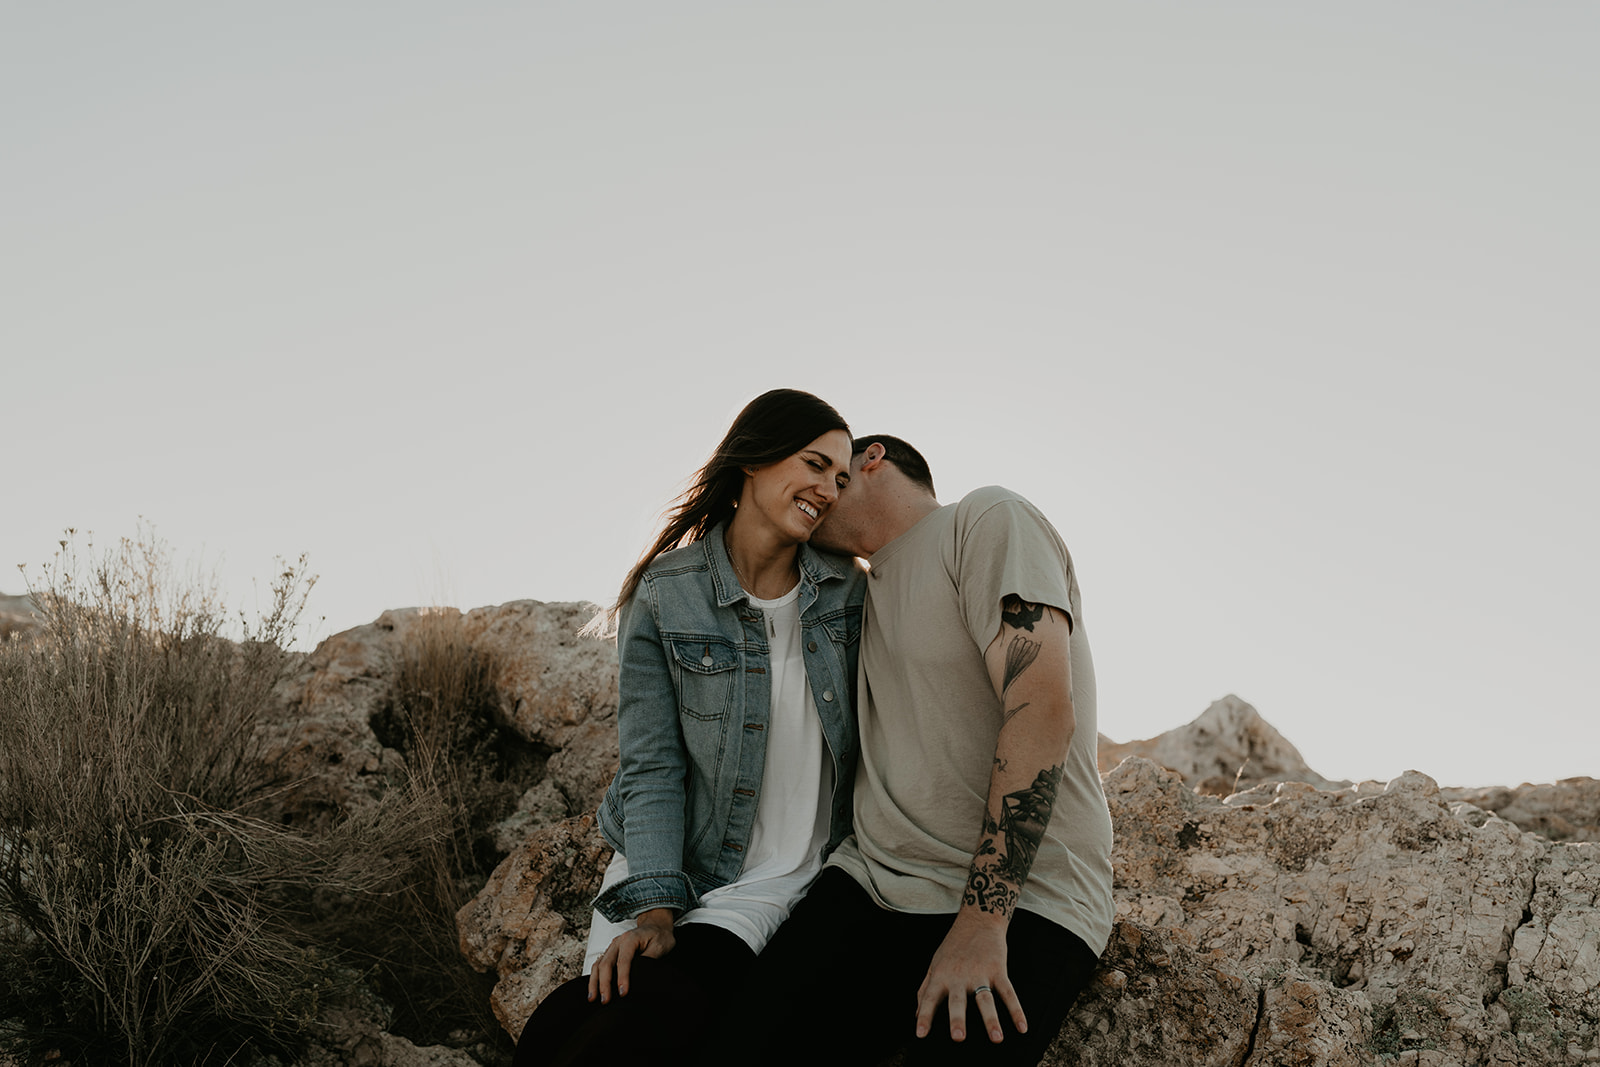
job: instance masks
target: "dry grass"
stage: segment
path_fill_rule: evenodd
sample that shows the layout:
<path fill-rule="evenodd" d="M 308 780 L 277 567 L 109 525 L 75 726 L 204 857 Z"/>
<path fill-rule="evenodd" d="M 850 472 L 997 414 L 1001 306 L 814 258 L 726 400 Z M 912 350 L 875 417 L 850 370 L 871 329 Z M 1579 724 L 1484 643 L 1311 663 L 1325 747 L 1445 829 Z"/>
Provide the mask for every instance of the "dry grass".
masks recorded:
<path fill-rule="evenodd" d="M 290 1050 L 315 1030 L 317 1015 L 348 973 L 301 930 L 297 900 L 312 890 L 368 895 L 391 883 L 441 832 L 431 806 L 401 791 L 373 810 L 310 836 L 257 817 L 276 782 L 257 745 L 255 725 L 286 665 L 285 646 L 311 584 L 302 560 L 279 571 L 269 608 L 260 618 L 227 620 L 211 588 L 174 574 L 166 547 L 147 534 L 81 565 L 69 540 L 31 591 L 43 614 L 43 628 L 32 640 L 0 644 L 0 997 L 9 1025 L 37 1048 L 57 1048 L 74 1061 L 152 1064 L 228 1062 L 247 1047 Z"/>

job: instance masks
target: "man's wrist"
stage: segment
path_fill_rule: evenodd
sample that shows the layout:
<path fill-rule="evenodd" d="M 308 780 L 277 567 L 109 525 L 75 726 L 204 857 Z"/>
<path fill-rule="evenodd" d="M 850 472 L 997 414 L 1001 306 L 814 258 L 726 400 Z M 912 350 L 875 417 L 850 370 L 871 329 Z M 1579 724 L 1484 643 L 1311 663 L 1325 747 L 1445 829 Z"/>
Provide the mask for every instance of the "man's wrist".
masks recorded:
<path fill-rule="evenodd" d="M 980 857 L 971 868 L 962 898 L 962 910 L 970 909 L 981 914 L 992 915 L 1008 920 L 1010 915 L 1015 909 L 1019 895 L 1019 888 L 1001 874 L 1000 865 L 988 857 Z M 991 838 L 986 840 L 980 847 L 991 853 L 995 851 Z"/>
<path fill-rule="evenodd" d="M 955 922 L 975 930 L 984 930 L 991 931 L 1003 936 L 1010 923 L 1010 913 L 985 910 L 974 904 L 964 902 L 957 913 Z"/>

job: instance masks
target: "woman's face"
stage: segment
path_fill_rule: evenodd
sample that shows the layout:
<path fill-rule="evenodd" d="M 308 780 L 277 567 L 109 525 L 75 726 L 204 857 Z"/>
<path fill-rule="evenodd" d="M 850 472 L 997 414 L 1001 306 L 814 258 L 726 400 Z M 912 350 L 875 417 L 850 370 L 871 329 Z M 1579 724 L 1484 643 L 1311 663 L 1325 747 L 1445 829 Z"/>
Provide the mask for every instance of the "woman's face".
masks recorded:
<path fill-rule="evenodd" d="M 849 480 L 851 437 L 841 429 L 823 434 L 789 458 L 755 469 L 745 480 L 735 521 L 755 522 L 771 529 L 782 542 L 805 542 L 837 499 L 841 486 Z"/>

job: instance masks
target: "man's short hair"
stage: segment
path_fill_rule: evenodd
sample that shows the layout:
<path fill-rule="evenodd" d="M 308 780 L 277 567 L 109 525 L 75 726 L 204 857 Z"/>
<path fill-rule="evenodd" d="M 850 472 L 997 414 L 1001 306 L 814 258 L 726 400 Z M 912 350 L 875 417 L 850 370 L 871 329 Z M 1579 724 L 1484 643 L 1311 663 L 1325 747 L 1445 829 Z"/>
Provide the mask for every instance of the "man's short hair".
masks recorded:
<path fill-rule="evenodd" d="M 876 443 L 882 445 L 885 451 L 885 458 L 892 463 L 911 481 L 936 496 L 932 477 L 927 461 L 917 450 L 904 440 L 890 435 L 877 434 L 855 438 L 852 455 L 860 455 L 869 446 Z"/>

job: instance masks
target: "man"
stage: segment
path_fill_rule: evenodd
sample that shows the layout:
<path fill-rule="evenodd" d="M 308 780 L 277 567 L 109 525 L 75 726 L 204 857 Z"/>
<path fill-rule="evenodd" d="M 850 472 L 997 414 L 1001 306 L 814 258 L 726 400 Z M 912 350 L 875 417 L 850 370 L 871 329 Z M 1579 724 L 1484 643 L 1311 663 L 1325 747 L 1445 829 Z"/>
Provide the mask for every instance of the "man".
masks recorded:
<path fill-rule="evenodd" d="M 873 436 L 856 441 L 849 483 L 811 543 L 868 559 L 870 570 L 857 681 L 862 755 L 854 790 L 854 832 L 762 955 L 752 993 L 758 1002 L 752 1062 L 872 1064 L 906 1044 L 909 1063 L 1038 1063 L 1104 949 L 1112 927 L 1110 819 L 1099 783 L 1094 676 L 1071 559 L 1057 532 L 1033 505 L 999 486 L 976 490 L 955 505 L 940 506 L 923 456 L 897 437 Z"/>

